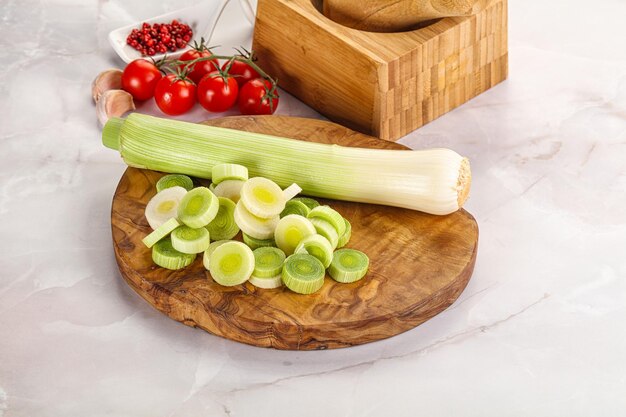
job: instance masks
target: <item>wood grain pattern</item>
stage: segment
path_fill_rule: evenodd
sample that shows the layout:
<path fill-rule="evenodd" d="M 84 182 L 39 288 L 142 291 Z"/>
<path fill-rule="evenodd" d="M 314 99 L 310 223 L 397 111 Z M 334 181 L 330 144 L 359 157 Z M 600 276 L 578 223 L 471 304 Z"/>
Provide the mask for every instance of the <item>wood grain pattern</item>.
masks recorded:
<path fill-rule="evenodd" d="M 468 16 L 478 13 L 485 8 L 490 0 L 397 0 L 393 1 L 385 0 L 324 0 L 322 9 L 325 16 L 341 25 L 360 30 L 380 32 L 394 32 L 412 30 L 417 28 L 419 24 L 441 18 L 457 16 Z"/>
<path fill-rule="evenodd" d="M 330 119 L 358 131 L 390 141 L 394 141 L 451 110 L 506 79 L 508 73 L 507 0 L 493 0 L 481 12 L 471 16 L 443 18 L 422 29 L 392 33 L 380 33 L 361 31 L 344 26 L 325 17 L 321 12 L 321 0 L 265 0 L 259 3 L 252 48 L 258 53 L 259 63 L 267 72 L 278 78 L 282 87 Z"/>
<path fill-rule="evenodd" d="M 204 268 L 200 257 L 188 268 L 178 271 L 169 271 L 155 266 L 151 259 L 151 251 L 143 246 L 141 239 L 151 231 L 143 214 L 146 203 L 155 193 L 155 183 L 163 174 L 152 171 L 128 168 L 120 181 L 113 200 L 111 219 L 115 254 L 122 276 L 131 287 L 153 306 L 175 320 L 233 340 L 253 345 L 281 349 L 304 350 L 347 347 L 383 339 L 411 329 L 447 308 L 461 293 L 471 276 L 476 258 L 478 237 L 477 224 L 470 214 L 462 210 L 447 216 L 435 216 L 404 209 L 357 203 L 319 200 L 329 204 L 350 220 L 353 226 L 352 238 L 348 246 L 366 252 L 372 261 L 370 271 L 364 279 L 352 284 L 340 284 L 327 277 L 321 291 L 312 295 L 298 295 L 286 289 L 260 290 L 248 283 L 228 288 L 216 284 Z M 350 146 L 399 149 L 405 147 L 365 136 L 335 124 L 317 120 L 271 116 L 242 117 L 212 119 L 208 124 L 245 130 Z"/>

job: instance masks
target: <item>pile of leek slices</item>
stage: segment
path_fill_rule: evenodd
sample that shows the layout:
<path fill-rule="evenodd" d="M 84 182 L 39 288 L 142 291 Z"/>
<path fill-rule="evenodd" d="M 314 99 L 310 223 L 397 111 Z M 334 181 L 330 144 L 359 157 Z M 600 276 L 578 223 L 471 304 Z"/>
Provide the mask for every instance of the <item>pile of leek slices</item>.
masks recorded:
<path fill-rule="evenodd" d="M 180 174 L 165 175 L 156 184 L 157 193 L 146 206 L 145 216 L 153 231 L 143 239 L 143 243 L 152 250 L 152 259 L 158 266 L 172 270 L 182 269 L 193 263 L 199 253 L 203 253 L 203 264 L 215 282 L 224 286 L 234 286 L 248 281 L 256 287 L 270 289 L 284 285 L 295 293 L 312 294 L 322 287 L 326 271 L 334 280 L 344 283 L 354 282 L 364 277 L 368 270 L 369 258 L 358 250 L 342 248 L 350 241 L 352 226 L 343 216 L 329 206 L 321 205 L 314 199 L 297 196 L 302 190 L 296 183 L 283 190 L 271 180 L 261 177 L 248 178 L 248 168 L 235 164 L 221 164 L 213 167 L 211 187 L 195 187 L 190 177 Z M 234 239 L 241 229 L 243 242 Z"/>

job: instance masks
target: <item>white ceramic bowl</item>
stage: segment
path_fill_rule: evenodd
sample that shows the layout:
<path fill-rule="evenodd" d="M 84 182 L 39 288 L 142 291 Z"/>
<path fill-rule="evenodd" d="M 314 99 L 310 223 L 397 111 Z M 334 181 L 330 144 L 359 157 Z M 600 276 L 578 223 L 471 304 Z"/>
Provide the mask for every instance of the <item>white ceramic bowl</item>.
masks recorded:
<path fill-rule="evenodd" d="M 183 9 L 140 21 L 134 23 L 111 31 L 108 36 L 109 41 L 115 51 L 123 61 L 128 63 L 135 59 L 142 57 L 141 53 L 126 43 L 127 38 L 133 28 L 139 28 L 144 21 L 150 24 L 159 23 L 168 23 L 175 19 L 190 26 L 193 31 L 193 37 L 189 42 L 187 47 L 178 50 L 174 52 L 168 52 L 166 56 L 174 58 L 179 56 L 193 45 L 194 40 L 200 42 L 200 38 L 204 37 L 206 42 L 209 42 L 216 24 L 225 7 L 229 0 L 204 0 L 203 3 Z M 151 57 L 156 60 L 161 58 L 166 54 L 157 54 Z"/>

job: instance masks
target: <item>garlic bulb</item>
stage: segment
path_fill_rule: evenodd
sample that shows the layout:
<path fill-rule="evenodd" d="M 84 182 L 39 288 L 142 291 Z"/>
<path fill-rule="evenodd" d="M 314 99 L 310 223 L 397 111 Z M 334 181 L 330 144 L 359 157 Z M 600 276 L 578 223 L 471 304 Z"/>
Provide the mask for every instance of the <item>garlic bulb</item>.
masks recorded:
<path fill-rule="evenodd" d="M 119 117 L 128 112 L 136 109 L 134 104 L 132 95 L 126 91 L 115 89 L 117 90 L 108 90 L 101 94 L 96 105 L 96 111 L 99 122 L 103 125 L 107 122 L 110 117 Z"/>
<path fill-rule="evenodd" d="M 111 90 L 122 89 L 122 84 L 121 79 L 123 71 L 116 69 L 109 69 L 102 72 L 96 77 L 92 83 L 92 94 L 93 100 L 97 103 L 100 97 L 105 91 Z"/>

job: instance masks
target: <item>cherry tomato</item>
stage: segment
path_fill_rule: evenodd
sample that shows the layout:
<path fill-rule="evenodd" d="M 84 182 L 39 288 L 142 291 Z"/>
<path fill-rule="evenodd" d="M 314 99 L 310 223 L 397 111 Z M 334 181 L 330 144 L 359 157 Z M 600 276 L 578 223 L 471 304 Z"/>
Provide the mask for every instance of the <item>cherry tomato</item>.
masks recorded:
<path fill-rule="evenodd" d="M 146 100 L 153 97 L 156 85 L 162 77 L 162 74 L 158 67 L 152 62 L 144 59 L 136 59 L 128 64 L 125 68 L 122 75 L 122 88 L 129 93 L 137 100 Z"/>
<path fill-rule="evenodd" d="M 196 102 L 196 87 L 194 83 L 188 80 L 183 80 L 179 78 L 174 74 L 169 74 L 158 81 L 154 94 L 155 100 L 160 110 L 164 113 L 170 115 L 180 115 L 190 110 Z"/>
<path fill-rule="evenodd" d="M 222 67 L 222 71 L 227 71 L 230 75 L 234 76 L 239 87 L 241 87 L 250 80 L 261 77 L 260 76 L 257 71 L 253 69 L 250 65 L 244 62 L 233 60 L 232 63 L 228 62 L 224 63 Z M 227 68 L 230 63 L 230 69 Z"/>
<path fill-rule="evenodd" d="M 193 70 L 186 75 L 195 83 L 198 84 L 204 75 L 214 71 L 219 68 L 219 61 L 216 59 L 213 60 L 209 60 L 198 62 L 194 65 Z M 180 56 L 179 60 L 184 61 L 190 61 L 204 57 L 209 57 L 213 55 L 208 49 L 201 45 L 196 49 L 192 49 L 187 51 Z"/>
<path fill-rule="evenodd" d="M 240 91 L 238 105 L 241 113 L 245 115 L 252 115 L 273 114 L 278 106 L 279 100 L 278 94 L 270 81 L 259 78 L 256 78 L 244 84 Z"/>
<path fill-rule="evenodd" d="M 198 85 L 197 94 L 198 101 L 202 107 L 211 112 L 223 112 L 231 108 L 237 100 L 239 88 L 237 82 L 234 78 L 220 72 L 214 71 L 204 76 Z"/>

